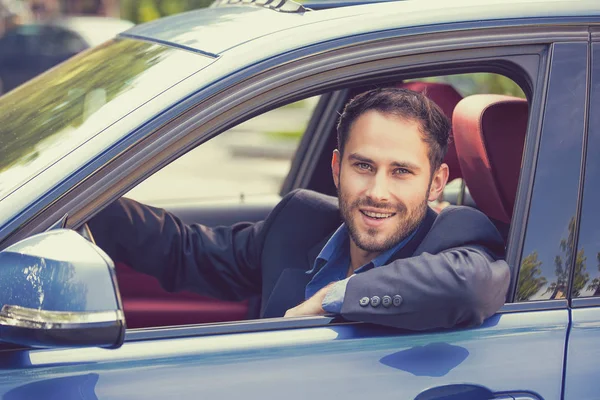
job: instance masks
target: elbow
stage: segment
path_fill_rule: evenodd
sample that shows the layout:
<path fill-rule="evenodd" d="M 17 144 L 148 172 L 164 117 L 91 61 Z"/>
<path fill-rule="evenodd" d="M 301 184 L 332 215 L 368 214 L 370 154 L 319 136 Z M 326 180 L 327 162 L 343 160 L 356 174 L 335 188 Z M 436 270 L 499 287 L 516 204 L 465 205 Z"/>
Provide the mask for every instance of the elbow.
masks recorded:
<path fill-rule="evenodd" d="M 460 325 L 476 326 L 482 324 L 484 320 L 494 315 L 505 303 L 510 281 L 510 269 L 504 260 L 499 260 L 490 264 L 490 267 L 487 273 L 474 279 L 474 284 L 470 284 L 463 292 L 462 301 L 463 307 L 462 317 L 459 323 Z"/>

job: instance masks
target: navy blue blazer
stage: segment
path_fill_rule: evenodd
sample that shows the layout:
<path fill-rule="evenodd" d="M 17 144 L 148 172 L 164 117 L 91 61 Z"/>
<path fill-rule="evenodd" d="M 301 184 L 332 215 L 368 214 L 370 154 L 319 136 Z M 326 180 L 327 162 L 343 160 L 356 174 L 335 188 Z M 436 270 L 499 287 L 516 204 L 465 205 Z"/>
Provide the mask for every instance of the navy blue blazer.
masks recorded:
<path fill-rule="evenodd" d="M 116 262 L 124 262 L 136 270 L 155 276 L 167 291 L 189 290 L 224 300 L 238 300 L 257 295 L 261 296 L 261 317 L 278 317 L 304 300 L 305 286 L 317 271 L 307 274 L 323 246 L 341 223 L 336 198 L 305 190 L 297 190 L 285 196 L 264 221 L 211 228 L 198 224 L 186 225 L 173 214 L 123 198 L 111 204 L 88 223 L 98 245 Z M 509 267 L 502 259 L 504 247 L 502 238 L 488 218 L 477 210 L 466 207 L 447 207 L 439 215 L 429 209 L 415 236 L 384 265 L 354 276 L 348 283 L 341 313 L 346 319 L 380 324 L 413 330 L 476 325 L 496 312 L 504 303 L 509 283 Z M 396 300 L 385 304 L 369 301 L 376 296 L 382 299 L 386 296 Z"/>

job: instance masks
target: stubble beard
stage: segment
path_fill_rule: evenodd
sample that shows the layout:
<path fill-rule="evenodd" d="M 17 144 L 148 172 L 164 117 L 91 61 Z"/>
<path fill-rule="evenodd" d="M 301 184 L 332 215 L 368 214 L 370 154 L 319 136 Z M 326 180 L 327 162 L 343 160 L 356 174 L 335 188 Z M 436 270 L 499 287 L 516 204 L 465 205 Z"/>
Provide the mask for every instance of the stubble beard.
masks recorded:
<path fill-rule="evenodd" d="M 350 237 L 357 247 L 364 251 L 381 253 L 392 248 L 402 241 L 412 232 L 416 229 L 424 218 L 428 207 L 427 196 L 425 196 L 422 202 L 417 206 L 410 210 L 402 203 L 393 204 L 385 203 L 378 203 L 367 197 L 360 198 L 351 203 L 342 190 L 340 181 L 340 187 L 338 191 L 339 206 L 342 217 L 347 226 Z M 360 232 L 357 225 L 356 219 L 359 218 L 360 208 L 364 206 L 384 209 L 397 214 L 391 218 L 399 219 L 394 231 L 382 240 L 377 240 L 376 236 L 379 230 L 375 228 L 371 228 L 364 232 Z"/>

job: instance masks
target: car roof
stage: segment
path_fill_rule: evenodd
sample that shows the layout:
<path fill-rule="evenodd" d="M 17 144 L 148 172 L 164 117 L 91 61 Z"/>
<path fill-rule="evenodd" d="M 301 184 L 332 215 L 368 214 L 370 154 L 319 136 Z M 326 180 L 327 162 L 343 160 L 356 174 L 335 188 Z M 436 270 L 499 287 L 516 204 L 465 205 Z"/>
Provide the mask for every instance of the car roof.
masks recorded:
<path fill-rule="evenodd" d="M 398 1 L 405 1 L 403 0 L 305 0 L 307 1 L 302 1 L 302 5 L 307 8 L 314 10 L 320 10 L 332 8 L 335 8 L 358 5 Z"/>
<path fill-rule="evenodd" d="M 324 41 L 347 35 L 406 27 L 431 26 L 442 26 L 459 22 L 481 22 L 508 19 L 531 19 L 600 16 L 600 3 L 595 0 L 490 0 L 484 2 L 477 0 L 429 1 L 425 0 L 382 2 L 315 11 L 307 10 L 301 7 L 293 12 L 281 12 L 285 4 L 297 4 L 287 0 L 241 0 L 220 0 L 219 6 L 180 14 L 139 25 L 128 31 L 125 36 L 156 42 L 217 56 L 235 47 L 253 40 L 278 33 L 287 32 L 291 35 L 300 35 L 301 31 L 295 29 L 301 27 L 311 30 L 326 23 L 328 30 L 319 32 Z M 277 3 L 279 7 L 268 8 L 271 3 Z M 259 2 L 267 4 L 258 7 Z"/>

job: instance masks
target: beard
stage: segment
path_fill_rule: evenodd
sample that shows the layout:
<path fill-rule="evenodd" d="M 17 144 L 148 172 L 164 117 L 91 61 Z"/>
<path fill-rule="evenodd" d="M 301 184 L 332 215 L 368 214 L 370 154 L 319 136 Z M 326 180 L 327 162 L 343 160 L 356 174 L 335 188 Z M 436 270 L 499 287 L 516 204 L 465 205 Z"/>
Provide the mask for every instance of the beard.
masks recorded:
<path fill-rule="evenodd" d="M 424 196 L 423 201 L 410 210 L 405 204 L 401 203 L 392 204 L 388 202 L 384 203 L 378 203 L 368 197 L 359 198 L 351 202 L 344 193 L 340 185 L 338 192 L 339 206 L 342 217 L 348 228 L 349 234 L 356 246 L 362 250 L 370 252 L 383 252 L 392 248 L 403 240 L 416 229 L 424 218 L 428 207 L 427 196 Z M 356 220 L 359 216 L 361 207 L 371 207 L 380 209 L 395 213 L 391 218 L 397 220 L 396 226 L 385 236 L 380 238 L 376 237 L 381 234 L 380 230 L 375 228 L 371 228 L 361 231 Z"/>

